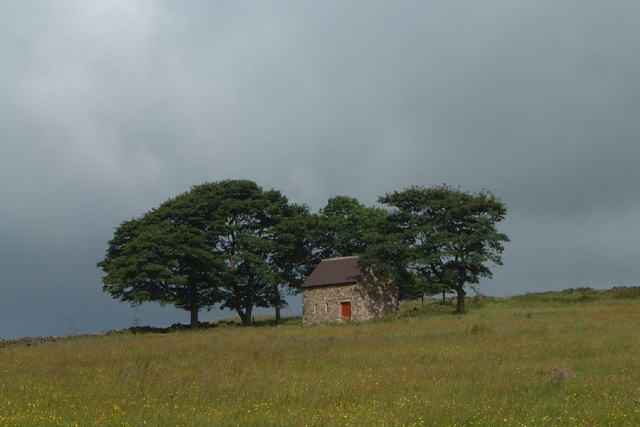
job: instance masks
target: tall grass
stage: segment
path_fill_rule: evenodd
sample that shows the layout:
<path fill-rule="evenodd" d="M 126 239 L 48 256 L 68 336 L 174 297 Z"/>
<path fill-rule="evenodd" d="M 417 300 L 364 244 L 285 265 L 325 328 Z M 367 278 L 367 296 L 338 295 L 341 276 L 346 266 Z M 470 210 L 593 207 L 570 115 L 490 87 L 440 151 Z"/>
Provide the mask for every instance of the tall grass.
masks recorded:
<path fill-rule="evenodd" d="M 467 316 L 452 315 L 450 306 L 434 303 L 408 305 L 401 316 L 362 323 L 301 327 L 298 321 L 279 327 L 223 327 L 199 331 L 181 331 L 170 334 L 127 334 L 79 339 L 27 346 L 12 346 L 0 349 L 0 425 L 121 425 L 322 426 L 326 425 L 427 426 L 497 425 L 516 426 L 558 425 L 638 425 L 640 418 L 640 303 L 636 298 L 597 298 L 569 303 L 530 297 L 523 299 L 492 299 L 473 305 Z"/>

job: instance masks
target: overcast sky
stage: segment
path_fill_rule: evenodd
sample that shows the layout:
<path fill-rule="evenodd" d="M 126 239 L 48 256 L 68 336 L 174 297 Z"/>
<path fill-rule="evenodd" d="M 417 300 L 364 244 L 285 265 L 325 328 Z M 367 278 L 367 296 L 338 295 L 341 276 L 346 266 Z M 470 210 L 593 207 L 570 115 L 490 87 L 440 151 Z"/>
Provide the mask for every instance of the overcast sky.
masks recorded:
<path fill-rule="evenodd" d="M 347 195 L 373 206 L 379 196 L 414 185 L 429 187 L 445 183 L 473 193 L 487 188 L 508 205 L 508 216 L 499 228 L 512 238 L 504 253 L 504 266 L 494 269 L 494 279 L 480 282 L 483 294 L 505 295 L 588 286 L 598 288 L 640 284 L 640 49 L 640 3 L 631 1 L 251 1 L 6 1 L 1 1 L 0 40 L 0 338 L 99 332 L 138 324 L 160 326 L 188 322 L 189 313 L 148 303 L 136 310 L 102 292 L 101 272 L 96 268 L 117 225 L 198 184 L 226 179 L 251 179 L 317 211 L 332 196 Z M 202 319 L 234 315 L 217 309 L 200 314 Z M 300 314 L 300 297 L 293 297 L 289 314 Z"/>

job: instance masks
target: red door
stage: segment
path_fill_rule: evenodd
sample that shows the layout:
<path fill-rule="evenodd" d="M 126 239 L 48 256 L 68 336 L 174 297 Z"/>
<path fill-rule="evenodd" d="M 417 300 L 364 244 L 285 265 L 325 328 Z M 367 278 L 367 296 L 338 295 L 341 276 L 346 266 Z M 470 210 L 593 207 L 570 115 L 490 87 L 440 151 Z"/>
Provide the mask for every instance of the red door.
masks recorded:
<path fill-rule="evenodd" d="M 341 302 L 341 316 L 343 320 L 350 320 L 351 318 L 351 306 L 350 302 Z"/>

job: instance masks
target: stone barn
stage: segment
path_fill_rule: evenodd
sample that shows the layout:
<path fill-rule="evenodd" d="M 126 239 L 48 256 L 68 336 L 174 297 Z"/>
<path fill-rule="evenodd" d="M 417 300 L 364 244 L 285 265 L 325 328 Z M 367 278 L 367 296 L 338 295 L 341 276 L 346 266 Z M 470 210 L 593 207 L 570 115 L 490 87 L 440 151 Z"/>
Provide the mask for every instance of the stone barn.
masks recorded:
<path fill-rule="evenodd" d="M 323 259 L 302 285 L 303 307 L 303 324 L 307 325 L 316 323 L 348 321 L 361 321 L 390 314 L 397 314 L 399 309 L 399 293 L 395 285 L 377 280 L 370 269 L 365 269 L 358 256 Z"/>

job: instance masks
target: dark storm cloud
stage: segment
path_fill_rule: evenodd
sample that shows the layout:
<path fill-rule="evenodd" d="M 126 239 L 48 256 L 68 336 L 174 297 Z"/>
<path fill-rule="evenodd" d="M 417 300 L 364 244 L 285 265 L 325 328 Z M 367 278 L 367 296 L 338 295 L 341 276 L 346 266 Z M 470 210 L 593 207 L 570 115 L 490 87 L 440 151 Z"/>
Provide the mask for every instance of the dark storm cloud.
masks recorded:
<path fill-rule="evenodd" d="M 293 2 L 56 2 L 8 2 L 0 19 L 0 74 L 2 155 L 0 159 L 0 250 L 2 257 L 0 335 L 63 333 L 71 317 L 81 332 L 128 326 L 136 314 L 143 323 L 179 321 L 182 313 L 143 306 L 137 313 L 101 293 L 100 273 L 95 268 L 116 225 L 199 183 L 230 178 L 248 178 L 318 209 L 333 195 L 346 194 L 372 205 L 382 194 L 412 185 L 430 186 L 445 183 L 473 192 L 486 188 L 504 200 L 510 210 L 503 228 L 512 239 L 492 281 L 482 282 L 481 289 L 493 295 L 582 286 L 637 284 L 639 181 L 640 89 L 636 81 L 640 71 L 639 38 L 640 7 L 630 2 Z"/>

